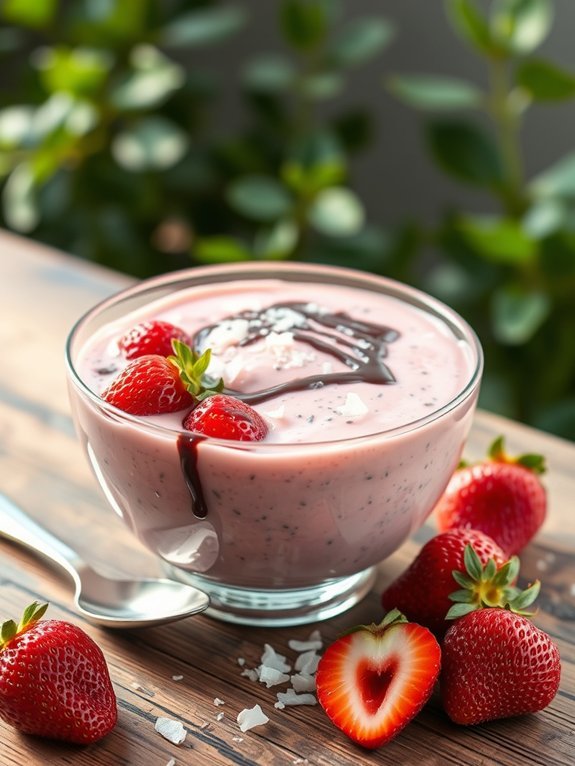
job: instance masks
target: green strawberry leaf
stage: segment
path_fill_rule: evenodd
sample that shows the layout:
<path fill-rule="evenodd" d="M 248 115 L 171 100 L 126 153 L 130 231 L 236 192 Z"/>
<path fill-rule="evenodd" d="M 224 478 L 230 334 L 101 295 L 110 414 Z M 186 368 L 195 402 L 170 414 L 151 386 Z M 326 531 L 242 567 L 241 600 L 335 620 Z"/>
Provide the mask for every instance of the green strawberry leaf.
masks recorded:
<path fill-rule="evenodd" d="M 209 366 L 211 358 L 211 350 L 207 349 L 200 355 L 183 342 L 177 339 L 172 339 L 172 346 L 174 355 L 168 357 L 168 361 L 178 369 L 181 380 L 189 393 L 199 401 L 224 390 L 224 383 L 222 378 L 216 381 L 210 378 L 205 374 Z"/>
<path fill-rule="evenodd" d="M 455 603 L 449 610 L 446 615 L 445 620 L 453 620 L 458 619 L 474 611 L 478 608 L 477 605 L 470 603 Z"/>

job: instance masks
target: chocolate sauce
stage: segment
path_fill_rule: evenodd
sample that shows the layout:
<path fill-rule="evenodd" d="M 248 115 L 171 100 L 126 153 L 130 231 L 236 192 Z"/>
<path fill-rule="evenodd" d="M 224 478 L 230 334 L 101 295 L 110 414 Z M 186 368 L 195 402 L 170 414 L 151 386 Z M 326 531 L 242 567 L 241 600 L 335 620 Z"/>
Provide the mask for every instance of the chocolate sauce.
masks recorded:
<path fill-rule="evenodd" d="M 244 346 L 252 344 L 274 332 L 292 332 L 294 339 L 334 358 L 345 365 L 346 370 L 330 373 L 305 376 L 258 391 L 246 393 L 226 388 L 226 392 L 250 404 L 265 402 L 283 393 L 311 389 L 328 385 L 358 381 L 376 384 L 389 384 L 395 382 L 395 378 L 383 360 L 387 355 L 387 345 L 399 338 L 399 333 L 393 329 L 385 326 L 353 319 L 343 312 L 330 312 L 308 303 L 289 302 L 275 304 L 261 311 L 248 310 L 229 316 L 217 323 L 201 328 L 193 338 L 194 350 L 201 352 L 210 333 L 223 323 L 236 320 L 247 320 L 247 334 L 237 345 Z M 178 441 L 178 449 L 182 471 L 191 497 L 193 514 L 198 518 L 205 518 L 208 510 L 198 471 L 198 445 L 205 437 L 180 434 Z"/>
<path fill-rule="evenodd" d="M 353 319 L 342 311 L 333 313 L 309 303 L 288 302 L 278 303 L 259 311 L 247 310 L 227 317 L 216 324 L 205 326 L 197 332 L 193 339 L 195 351 L 201 351 L 210 333 L 223 323 L 238 320 L 247 320 L 247 334 L 237 345 L 244 346 L 252 344 L 273 332 L 291 331 L 295 340 L 305 344 L 342 362 L 349 369 L 337 372 L 306 376 L 254 392 L 241 392 L 226 388 L 227 392 L 248 403 L 255 404 L 269 400 L 283 393 L 311 389 L 326 385 L 347 383 L 357 381 L 378 384 L 395 383 L 395 378 L 383 360 L 387 355 L 387 345 L 399 338 L 399 333 L 392 328 L 368 322 Z"/>

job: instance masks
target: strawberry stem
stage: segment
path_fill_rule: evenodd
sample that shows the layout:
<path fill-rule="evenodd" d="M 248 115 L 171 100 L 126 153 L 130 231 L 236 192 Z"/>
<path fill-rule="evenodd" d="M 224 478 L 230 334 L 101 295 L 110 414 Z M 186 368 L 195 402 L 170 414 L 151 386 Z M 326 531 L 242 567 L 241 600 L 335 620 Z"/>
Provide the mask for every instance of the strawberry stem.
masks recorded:
<path fill-rule="evenodd" d="M 30 627 L 43 617 L 48 607 L 48 603 L 41 604 L 36 601 L 26 607 L 18 624 L 12 619 L 3 622 L 0 626 L 0 652 L 17 636 L 29 629 Z"/>
<path fill-rule="evenodd" d="M 506 453 L 504 436 L 500 435 L 493 441 L 488 450 L 488 456 L 492 461 L 497 462 L 512 463 L 520 465 L 538 475 L 545 473 L 547 469 L 544 456 L 536 453 L 526 453 L 513 457 Z"/>
<path fill-rule="evenodd" d="M 222 391 L 225 386 L 222 378 L 216 381 L 210 378 L 205 374 L 209 366 L 211 358 L 211 349 L 207 349 L 200 355 L 179 339 L 173 338 L 172 343 L 174 354 L 168 357 L 168 361 L 177 368 L 180 378 L 188 392 L 199 402 L 208 397 Z"/>

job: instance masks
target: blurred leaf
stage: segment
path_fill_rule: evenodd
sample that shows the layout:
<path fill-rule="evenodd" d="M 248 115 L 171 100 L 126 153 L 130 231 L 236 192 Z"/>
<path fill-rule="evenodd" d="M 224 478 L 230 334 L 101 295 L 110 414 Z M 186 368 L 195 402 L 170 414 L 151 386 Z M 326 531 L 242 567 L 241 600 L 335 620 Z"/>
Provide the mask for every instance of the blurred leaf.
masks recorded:
<path fill-rule="evenodd" d="M 40 217 L 35 194 L 35 177 L 32 169 L 28 163 L 23 162 L 13 170 L 5 184 L 2 195 L 3 212 L 6 222 L 10 228 L 23 233 L 31 232 L 37 225 Z"/>
<path fill-rule="evenodd" d="M 552 101 L 568 99 L 575 95 L 575 75 L 561 69 L 549 62 L 539 59 L 529 59 L 522 62 L 516 71 L 516 80 L 518 85 L 526 91 L 533 100 L 540 101 Z"/>
<path fill-rule="evenodd" d="M 52 21 L 57 5 L 57 0 L 4 0 L 1 10 L 2 17 L 9 22 L 35 28 L 40 28 L 46 26 Z"/>
<path fill-rule="evenodd" d="M 428 75 L 403 75 L 392 77 L 389 83 L 389 89 L 401 100 L 412 107 L 427 110 L 443 110 L 462 109 L 479 106 L 483 99 L 483 93 L 474 85 L 464 80 Z"/>
<path fill-rule="evenodd" d="M 498 289 L 493 296 L 492 312 L 493 332 L 498 341 L 507 345 L 521 345 L 528 342 L 546 320 L 551 308 L 548 296 L 540 292 L 524 290 L 518 286 L 514 285 Z"/>
<path fill-rule="evenodd" d="M 431 270 L 427 276 L 426 281 L 426 286 L 427 290 L 440 299 L 448 303 L 466 301 L 475 294 L 475 281 L 470 273 L 457 263 L 451 263 L 447 261 L 439 261 Z"/>
<path fill-rule="evenodd" d="M 35 55 L 35 62 L 40 74 L 41 80 L 47 90 L 52 93 L 63 92 L 78 95 L 88 95 L 94 93 L 105 82 L 114 60 L 107 51 L 87 48 L 68 48 L 60 46 L 51 48 L 44 48 Z"/>
<path fill-rule="evenodd" d="M 491 137 L 475 124 L 461 121 L 437 122 L 427 125 L 426 136 L 430 151 L 438 164 L 447 172 L 459 179 L 478 185 L 496 187 L 502 182 L 502 168 L 497 148 Z"/>
<path fill-rule="evenodd" d="M 568 215 L 568 210 L 564 203 L 559 200 L 552 198 L 538 200 L 534 203 L 524 216 L 522 222 L 522 228 L 529 236 L 535 239 L 541 239 L 548 236 L 564 226 Z"/>
<path fill-rule="evenodd" d="M 327 31 L 327 18 L 324 4 L 315 0 L 283 0 L 280 13 L 281 27 L 287 41 L 294 46 L 302 50 L 308 50 L 317 47 L 323 40 Z"/>
<path fill-rule="evenodd" d="M 253 90 L 257 91 L 273 93 L 284 91 L 293 85 L 295 78 L 295 71 L 293 66 L 290 61 L 281 55 L 273 54 L 269 54 L 264 56 L 260 56 L 248 64 L 245 70 L 243 78 L 247 87 Z"/>
<path fill-rule="evenodd" d="M 325 72 L 307 76 L 301 83 L 300 90 L 308 98 L 316 100 L 322 100 L 332 98 L 337 95 L 343 90 L 344 84 L 344 80 L 339 74 L 331 72 Z"/>
<path fill-rule="evenodd" d="M 491 27 L 493 40 L 510 53 L 521 54 L 529 54 L 540 45 L 547 36 L 553 21 L 553 3 L 549 0 L 494 0 L 491 16 Z"/>
<path fill-rule="evenodd" d="M 560 291 L 568 297 L 569 306 L 572 306 L 572 297 L 575 293 L 575 235 L 561 230 L 553 233 L 541 243 L 541 253 L 539 261 L 541 270 L 544 275 L 555 283 L 555 288 L 558 298 Z"/>
<path fill-rule="evenodd" d="M 245 25 L 246 13 L 242 7 L 234 5 L 226 5 L 228 6 L 199 8 L 188 12 L 176 18 L 161 30 L 159 39 L 163 45 L 170 47 L 200 47 L 220 42 L 227 39 L 241 29 Z"/>
<path fill-rule="evenodd" d="M 161 170 L 169 168 L 181 160 L 187 151 L 189 142 L 188 136 L 176 124 L 160 116 L 145 118 L 135 123 L 129 128 L 121 132 L 113 139 L 112 146 L 113 156 L 120 166 L 130 171 Z"/>
<path fill-rule="evenodd" d="M 73 111 L 75 102 L 72 96 L 67 93 L 59 92 L 51 95 L 48 99 L 38 106 L 34 113 L 30 138 L 32 143 L 37 144 L 45 141 L 46 137 L 58 130 L 64 127 L 66 123 Z"/>
<path fill-rule="evenodd" d="M 285 215 L 290 211 L 292 203 L 291 197 L 283 185 L 272 177 L 252 175 L 241 178 L 231 183 L 228 188 L 226 196 L 230 205 L 238 212 L 247 217 L 262 221 L 274 220 Z"/>
<path fill-rule="evenodd" d="M 478 11 L 476 5 L 470 0 L 447 0 L 446 5 L 447 14 L 452 26 L 458 35 L 465 41 L 469 43 L 479 51 L 488 53 L 492 51 L 493 45 L 491 39 L 489 27 L 486 20 Z"/>
<path fill-rule="evenodd" d="M 335 38 L 328 48 L 327 55 L 328 61 L 336 66 L 343 67 L 353 67 L 361 65 L 376 55 L 388 46 L 394 36 L 395 32 L 393 25 L 381 17 L 361 18 L 349 22 Z"/>
<path fill-rule="evenodd" d="M 337 237 L 350 235 L 359 231 L 364 222 L 364 210 L 360 199 L 349 189 L 342 187 L 333 187 L 320 192 L 314 201 L 308 213 L 310 224 L 318 231 L 329 236 Z"/>
<path fill-rule="evenodd" d="M 320 130 L 300 137 L 288 153 L 288 162 L 292 162 L 308 169 L 321 165 L 336 165 L 345 166 L 346 157 L 336 136 L 330 130 Z"/>
<path fill-rule="evenodd" d="M 531 259 L 535 256 L 537 251 L 536 244 L 515 220 L 499 218 L 494 216 L 469 216 L 462 216 L 459 222 L 459 228 L 464 237 L 474 250 L 492 261 L 504 264 L 516 265 Z"/>
<path fill-rule="evenodd" d="M 342 181 L 345 173 L 343 166 L 337 161 L 320 163 L 310 167 L 306 167 L 296 162 L 288 162 L 282 168 L 282 178 L 288 187 L 289 187 L 299 194 L 308 197 L 312 197 L 319 191 L 327 187 L 336 185 Z"/>
<path fill-rule="evenodd" d="M 530 187 L 533 194 L 537 197 L 558 197 L 575 198 L 575 153 L 571 153 L 564 157 L 547 170 L 540 174 L 531 182 Z"/>
<path fill-rule="evenodd" d="M 299 236 L 298 226 L 292 220 L 283 220 L 278 222 L 269 229 L 260 230 L 257 234 L 254 245 L 254 252 L 256 256 L 263 259 L 274 260 L 289 258 L 292 254 L 298 242 Z"/>
<path fill-rule="evenodd" d="M 120 82 L 111 89 L 110 100 L 117 107 L 121 109 L 149 109 L 160 105 L 168 99 L 172 93 L 182 87 L 185 81 L 185 70 L 179 65 L 174 63 L 153 46 L 144 45 L 135 47 L 131 54 L 131 64 L 133 69 L 125 73 Z"/>
<path fill-rule="evenodd" d="M 356 109 L 344 113 L 338 116 L 333 123 L 333 130 L 340 144 L 349 153 L 360 150 L 368 145 L 373 136 L 373 114 L 366 109 Z"/>
<path fill-rule="evenodd" d="M 0 111 L 0 147 L 4 149 L 9 149 L 19 147 L 26 146 L 30 136 L 33 122 L 34 110 L 32 106 L 10 106 Z"/>
<path fill-rule="evenodd" d="M 125 48 L 126 44 L 139 44 L 146 38 L 146 25 L 150 23 L 149 0 L 75 0 L 67 5 L 67 18 L 71 36 L 82 44 L 98 46 L 112 49 L 116 47 Z"/>
<path fill-rule="evenodd" d="M 221 237 L 204 237 L 198 240 L 193 248 L 193 253 L 198 260 L 204 263 L 212 263 L 235 262 L 250 260 L 252 255 L 245 245 L 239 241 L 230 237 L 219 236 Z"/>

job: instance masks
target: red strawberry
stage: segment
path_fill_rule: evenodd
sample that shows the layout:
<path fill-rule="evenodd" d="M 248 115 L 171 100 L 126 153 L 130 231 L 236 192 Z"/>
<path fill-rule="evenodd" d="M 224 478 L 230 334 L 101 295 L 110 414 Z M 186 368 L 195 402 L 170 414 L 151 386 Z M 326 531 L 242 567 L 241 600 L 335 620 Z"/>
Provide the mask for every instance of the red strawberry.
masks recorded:
<path fill-rule="evenodd" d="M 78 627 L 59 620 L 40 620 L 48 605 L 39 606 L 36 601 L 26 609 L 18 627 L 12 620 L 2 624 L 0 644 L 0 717 L 6 722 L 23 732 L 80 744 L 87 744 L 99 740 L 113 729 L 117 720 L 116 699 L 105 660 L 101 650 L 90 637 Z"/>
<path fill-rule="evenodd" d="M 109 403 L 132 415 L 152 415 L 178 411 L 190 406 L 193 402 L 193 398 L 182 381 L 177 368 L 167 358 L 157 355 L 147 355 L 134 360 L 121 372 L 102 394 L 102 398 Z"/>
<path fill-rule="evenodd" d="M 318 700 L 332 722 L 352 740 L 366 748 L 376 748 L 393 738 L 416 716 L 431 695 L 440 668 L 441 650 L 434 636 L 424 627 L 408 622 L 398 610 L 392 610 L 379 625 L 362 626 L 338 639 L 327 648 L 318 665 L 316 683 Z"/>
<path fill-rule="evenodd" d="M 456 471 L 435 510 L 438 527 L 440 531 L 461 527 L 479 529 L 496 541 L 509 556 L 520 552 L 534 536 L 544 522 L 547 509 L 546 491 L 539 478 L 545 469 L 543 456 L 530 454 L 511 458 L 504 453 L 503 437 L 499 437 L 490 448 L 488 460 L 475 465 L 464 465 Z"/>
<path fill-rule="evenodd" d="M 449 717 L 457 724 L 476 724 L 490 720 L 537 712 L 550 704 L 557 692 L 560 680 L 560 662 L 559 651 L 549 636 L 538 628 L 526 617 L 507 609 L 489 608 L 472 612 L 458 619 L 447 632 L 442 647 L 441 695 L 444 707 Z"/>
<path fill-rule="evenodd" d="M 183 422 L 183 428 L 192 431 L 197 431 L 206 435 L 223 439 L 231 439 L 245 441 L 257 441 L 263 439 L 267 435 L 268 429 L 266 422 L 252 407 L 237 398 L 224 394 L 216 394 L 206 398 L 187 415 Z"/>
<path fill-rule="evenodd" d="M 503 565 L 506 558 L 500 547 L 486 535 L 477 530 L 457 529 L 438 535 L 427 542 L 409 567 L 395 580 L 389 585 L 382 595 L 382 605 L 387 610 L 396 607 L 411 620 L 427 627 L 441 638 L 449 626 L 445 617 L 451 605 L 450 595 L 456 587 L 453 572 L 464 572 L 466 568 L 464 555 L 466 546 L 471 545 L 478 558 L 480 571 L 482 572 L 481 564 L 486 565 L 491 558 L 498 567 Z M 485 587 L 481 574 L 477 578 L 470 577 L 471 592 L 477 601 Z M 500 593 L 494 594 L 498 604 L 501 597 Z"/>
<path fill-rule="evenodd" d="M 138 324 L 123 335 L 119 341 L 119 346 L 126 358 L 130 360 L 151 354 L 155 354 L 167 357 L 173 353 L 172 340 L 176 339 L 186 343 L 190 340 L 182 329 L 168 322 L 159 320 L 149 320 Z"/>
<path fill-rule="evenodd" d="M 159 355 L 147 355 L 133 360 L 114 380 L 102 394 L 104 400 L 130 414 L 137 415 L 153 415 L 180 411 L 192 405 L 199 396 L 208 394 L 221 389 L 223 382 L 206 381 L 205 375 L 211 356 L 209 349 L 199 356 L 184 343 L 176 339 L 172 343 L 174 354 L 166 358 Z"/>

